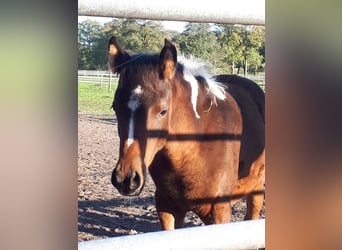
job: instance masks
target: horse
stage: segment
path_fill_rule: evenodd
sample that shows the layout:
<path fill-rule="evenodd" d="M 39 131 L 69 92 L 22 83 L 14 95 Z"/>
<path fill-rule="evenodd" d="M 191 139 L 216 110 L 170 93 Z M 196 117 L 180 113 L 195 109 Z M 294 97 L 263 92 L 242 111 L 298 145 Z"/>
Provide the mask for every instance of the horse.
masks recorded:
<path fill-rule="evenodd" d="M 212 76 L 205 72 L 203 65 L 182 58 L 177 55 L 177 50 L 173 43 L 167 39 L 160 53 L 154 54 L 143 53 L 131 55 L 121 48 L 114 35 L 108 40 L 109 70 L 120 75 L 112 106 L 118 122 L 118 132 L 120 139 L 119 159 L 112 172 L 111 181 L 120 194 L 128 196 L 140 195 L 149 171 L 155 185 L 155 203 L 162 230 L 171 230 L 182 227 L 186 213 L 193 210 L 205 224 L 227 223 L 231 220 L 231 206 L 243 197 L 247 195 L 247 213 L 244 219 L 257 219 L 263 203 L 263 188 L 265 175 L 264 114 L 264 93 L 253 81 L 236 76 L 224 75 Z"/>

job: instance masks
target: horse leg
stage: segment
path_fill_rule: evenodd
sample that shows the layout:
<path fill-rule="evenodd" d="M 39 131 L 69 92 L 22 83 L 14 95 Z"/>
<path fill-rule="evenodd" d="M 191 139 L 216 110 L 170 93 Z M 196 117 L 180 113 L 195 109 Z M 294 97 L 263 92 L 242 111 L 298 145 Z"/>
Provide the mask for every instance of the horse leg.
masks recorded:
<path fill-rule="evenodd" d="M 264 181 L 260 181 L 256 186 L 254 191 L 255 192 L 248 195 L 246 200 L 247 202 L 247 212 L 244 220 L 259 219 L 259 215 L 263 205 L 264 195 L 263 193 Z"/>
<path fill-rule="evenodd" d="M 259 183 L 264 183 L 265 175 L 265 149 L 264 149 L 260 156 L 252 163 L 249 175 L 243 178 L 239 179 L 235 189 L 232 196 L 233 196 L 231 203 L 233 205 L 239 201 L 241 200 L 241 198 L 255 190 L 257 185 L 261 184 Z"/>
<path fill-rule="evenodd" d="M 206 204 L 201 206 L 195 210 L 194 211 L 201 219 L 206 225 L 213 224 L 217 224 L 226 223 L 230 221 L 231 219 L 231 206 L 229 202 L 216 202 L 218 203 L 210 204 Z"/>
<path fill-rule="evenodd" d="M 180 228 L 183 227 L 183 226 L 185 215 L 178 214 L 173 212 L 161 211 L 158 208 L 158 214 L 162 229 L 163 230 L 172 230 L 176 228 Z"/>
<path fill-rule="evenodd" d="M 156 191 L 155 197 L 157 213 L 161 224 L 162 230 L 172 230 L 176 228 L 180 228 L 183 227 L 184 220 L 186 212 L 181 211 L 181 210 L 173 206 L 175 205 L 170 205 L 168 201 L 161 195 L 160 195 L 158 191 Z"/>

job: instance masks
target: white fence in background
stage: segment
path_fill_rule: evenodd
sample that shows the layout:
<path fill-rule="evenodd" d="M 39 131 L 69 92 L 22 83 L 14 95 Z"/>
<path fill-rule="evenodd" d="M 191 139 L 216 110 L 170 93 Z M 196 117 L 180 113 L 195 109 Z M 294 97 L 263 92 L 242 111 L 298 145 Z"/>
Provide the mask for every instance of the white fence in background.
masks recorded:
<path fill-rule="evenodd" d="M 114 75 L 108 71 L 83 70 L 79 70 L 78 73 L 78 82 L 81 83 L 86 83 L 99 85 L 101 87 L 107 86 L 108 84 L 108 90 L 112 90 L 114 82 L 116 84 L 118 80 L 118 76 Z M 249 75 L 245 77 L 257 82 L 261 88 L 265 91 L 265 76 L 263 75 Z"/>
<path fill-rule="evenodd" d="M 118 79 L 116 75 L 114 75 L 108 71 L 79 70 L 78 73 L 78 83 L 86 83 L 99 85 L 100 87 L 107 86 L 108 86 L 108 90 L 112 90 L 113 86 L 113 84 L 118 82 L 117 81 Z"/>

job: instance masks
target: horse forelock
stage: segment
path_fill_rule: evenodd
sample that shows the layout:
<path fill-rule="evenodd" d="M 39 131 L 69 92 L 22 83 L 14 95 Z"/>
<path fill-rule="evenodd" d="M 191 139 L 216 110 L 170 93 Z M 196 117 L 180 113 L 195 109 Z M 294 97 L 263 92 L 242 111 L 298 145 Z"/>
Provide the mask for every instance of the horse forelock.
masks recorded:
<path fill-rule="evenodd" d="M 179 63 L 183 65 L 183 76 L 186 81 L 190 83 L 191 89 L 191 100 L 194 112 L 196 117 L 199 118 L 199 116 L 196 109 L 197 103 L 199 83 L 198 79 L 204 79 L 202 81 L 205 85 L 208 91 L 209 96 L 212 100 L 211 101 L 216 104 L 216 99 L 223 100 L 226 98 L 225 93 L 225 89 L 223 85 L 215 80 L 215 78 L 209 74 L 206 70 L 207 64 L 191 57 L 178 56 Z"/>

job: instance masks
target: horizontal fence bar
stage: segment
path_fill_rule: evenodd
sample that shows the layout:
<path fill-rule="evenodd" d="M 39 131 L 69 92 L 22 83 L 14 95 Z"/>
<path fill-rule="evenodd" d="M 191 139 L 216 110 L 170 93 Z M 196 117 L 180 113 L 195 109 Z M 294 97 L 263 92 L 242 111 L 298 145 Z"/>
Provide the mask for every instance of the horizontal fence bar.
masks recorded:
<path fill-rule="evenodd" d="M 195 249 L 199 250 L 204 249 L 232 249 L 236 250 L 243 249 L 256 249 L 265 247 L 265 219 L 261 219 L 259 220 L 255 220 L 238 222 L 234 222 L 223 224 L 205 226 L 201 226 L 170 231 L 164 231 L 127 236 L 79 242 L 78 247 L 79 250 L 108 250 L 119 249 L 123 250 L 132 249 L 150 249 L 148 250 L 161 249 L 179 250 L 186 249 Z"/>
<path fill-rule="evenodd" d="M 178 21 L 217 23 L 237 24 L 252 25 L 265 25 L 265 0 L 215 0 L 205 1 L 201 0 L 193 1 L 176 0 L 168 1 L 142 0 L 82 0 L 78 0 L 78 15 L 123 18 Z"/>
<path fill-rule="evenodd" d="M 85 70 L 78 70 L 78 83 L 93 84 L 98 85 L 102 88 L 103 86 L 108 85 L 108 90 L 111 91 L 114 84 L 116 85 L 118 81 L 118 76 L 114 75 L 108 71 Z"/>
<path fill-rule="evenodd" d="M 85 70 L 84 70 L 78 70 L 78 82 L 82 83 L 103 84 L 112 84 L 110 83 L 115 82 L 119 81 L 117 76 L 112 74 L 108 71 Z M 248 75 L 246 76 L 240 75 L 254 81 L 258 81 L 258 85 L 265 91 L 265 76 L 263 75 Z"/>
<path fill-rule="evenodd" d="M 105 71 L 91 70 L 78 70 L 78 75 L 81 76 L 81 75 L 84 76 L 91 76 L 108 75 L 109 77 L 110 73 L 109 71 Z"/>
<path fill-rule="evenodd" d="M 88 79 L 93 80 L 91 79 L 95 80 L 103 78 L 108 79 L 109 79 L 110 75 L 108 74 L 109 75 L 94 76 L 78 76 L 79 81 L 81 79 Z"/>

